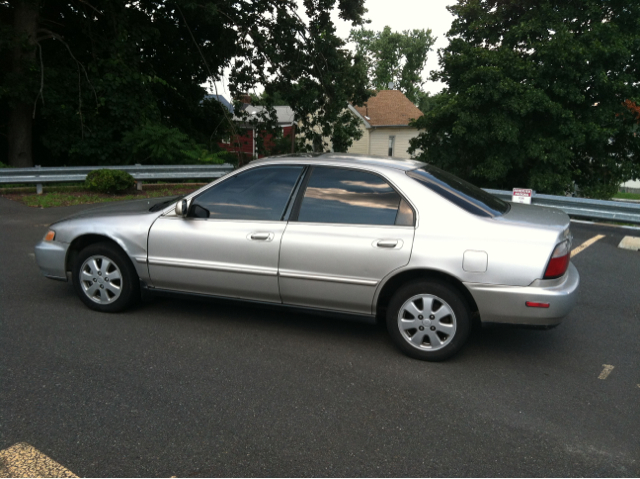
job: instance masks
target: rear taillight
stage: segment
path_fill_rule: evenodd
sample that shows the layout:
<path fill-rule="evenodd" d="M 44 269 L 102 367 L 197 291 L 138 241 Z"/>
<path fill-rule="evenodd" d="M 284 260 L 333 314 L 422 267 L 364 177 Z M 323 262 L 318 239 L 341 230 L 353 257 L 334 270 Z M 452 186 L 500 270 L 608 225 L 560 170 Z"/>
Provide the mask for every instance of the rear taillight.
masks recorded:
<path fill-rule="evenodd" d="M 570 258 L 570 241 L 564 241 L 557 245 L 552 254 L 544 274 L 544 279 L 552 279 L 560 277 L 565 274 L 569 264 Z"/>

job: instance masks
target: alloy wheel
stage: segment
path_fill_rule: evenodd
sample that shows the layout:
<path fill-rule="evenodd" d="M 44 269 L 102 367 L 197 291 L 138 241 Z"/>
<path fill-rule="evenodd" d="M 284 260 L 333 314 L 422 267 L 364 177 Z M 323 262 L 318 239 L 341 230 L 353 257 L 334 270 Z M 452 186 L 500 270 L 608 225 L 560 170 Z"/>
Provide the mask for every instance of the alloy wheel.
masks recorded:
<path fill-rule="evenodd" d="M 81 266 L 79 274 L 79 278 L 82 289 L 87 297 L 96 303 L 103 305 L 115 302 L 121 296 L 123 284 L 122 274 L 116 263 L 108 257 L 101 255 L 94 255 L 87 258 Z"/>
<path fill-rule="evenodd" d="M 435 351 L 443 348 L 451 342 L 455 335 L 456 329 L 456 317 L 454 311 L 448 303 L 437 296 L 428 294 L 420 294 L 406 300 L 399 310 L 397 319 L 399 331 L 404 339 L 415 348 L 427 351 Z"/>

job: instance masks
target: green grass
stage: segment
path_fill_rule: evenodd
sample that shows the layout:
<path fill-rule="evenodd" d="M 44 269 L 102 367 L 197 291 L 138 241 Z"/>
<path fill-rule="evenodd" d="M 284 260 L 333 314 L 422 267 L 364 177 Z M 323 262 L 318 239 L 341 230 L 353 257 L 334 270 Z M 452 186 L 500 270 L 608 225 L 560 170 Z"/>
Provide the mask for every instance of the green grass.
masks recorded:
<path fill-rule="evenodd" d="M 614 198 L 623 199 L 640 200 L 640 194 L 636 193 L 618 192 L 612 197 Z"/>
<path fill-rule="evenodd" d="M 101 198 L 98 195 L 86 194 L 79 196 L 75 196 L 63 193 L 54 192 L 40 195 L 31 195 L 22 197 L 21 201 L 28 206 L 46 208 L 51 207 L 66 206 L 80 204 L 88 204 L 109 201 L 109 199 Z"/>
<path fill-rule="evenodd" d="M 34 194 L 33 192 L 9 193 L 3 190 L 2 195 L 7 197 L 13 200 L 21 202 L 28 206 L 43 208 L 89 204 L 151 198 L 187 194 L 200 187 L 196 185 L 164 185 L 160 188 L 155 188 L 122 195 L 110 195 L 91 192 L 79 186 L 72 186 L 56 187 L 54 191 L 48 191 L 40 195 Z"/>

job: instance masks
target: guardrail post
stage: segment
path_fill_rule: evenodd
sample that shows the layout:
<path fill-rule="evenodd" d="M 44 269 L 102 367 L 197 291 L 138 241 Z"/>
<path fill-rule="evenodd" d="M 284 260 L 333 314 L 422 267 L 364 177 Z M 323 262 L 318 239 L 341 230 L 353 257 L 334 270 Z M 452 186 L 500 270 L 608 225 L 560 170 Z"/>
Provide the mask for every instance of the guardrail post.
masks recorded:
<path fill-rule="evenodd" d="M 141 180 L 136 180 L 136 190 L 141 191 L 143 190 L 143 181 Z M 142 166 L 141 164 L 137 163 L 136 162 L 135 166 Z"/>
<path fill-rule="evenodd" d="M 41 183 L 37 183 L 36 188 L 38 196 L 39 195 L 43 194 L 43 184 Z M 41 168 L 41 165 L 35 165 L 36 170 Z"/>

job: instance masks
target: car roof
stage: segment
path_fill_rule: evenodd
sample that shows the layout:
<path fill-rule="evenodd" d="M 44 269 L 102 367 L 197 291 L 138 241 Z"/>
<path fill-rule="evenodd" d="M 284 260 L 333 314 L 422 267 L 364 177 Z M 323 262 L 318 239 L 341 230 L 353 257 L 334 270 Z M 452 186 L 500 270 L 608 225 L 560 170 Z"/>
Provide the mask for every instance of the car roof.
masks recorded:
<path fill-rule="evenodd" d="M 423 167 L 426 163 L 414 160 L 368 155 L 340 153 L 297 153 L 264 158 L 252 161 L 251 164 L 266 163 L 283 163 L 287 164 L 292 163 L 312 164 L 316 162 L 326 165 L 347 166 L 366 165 L 391 168 L 406 171 L 412 170 Z"/>

